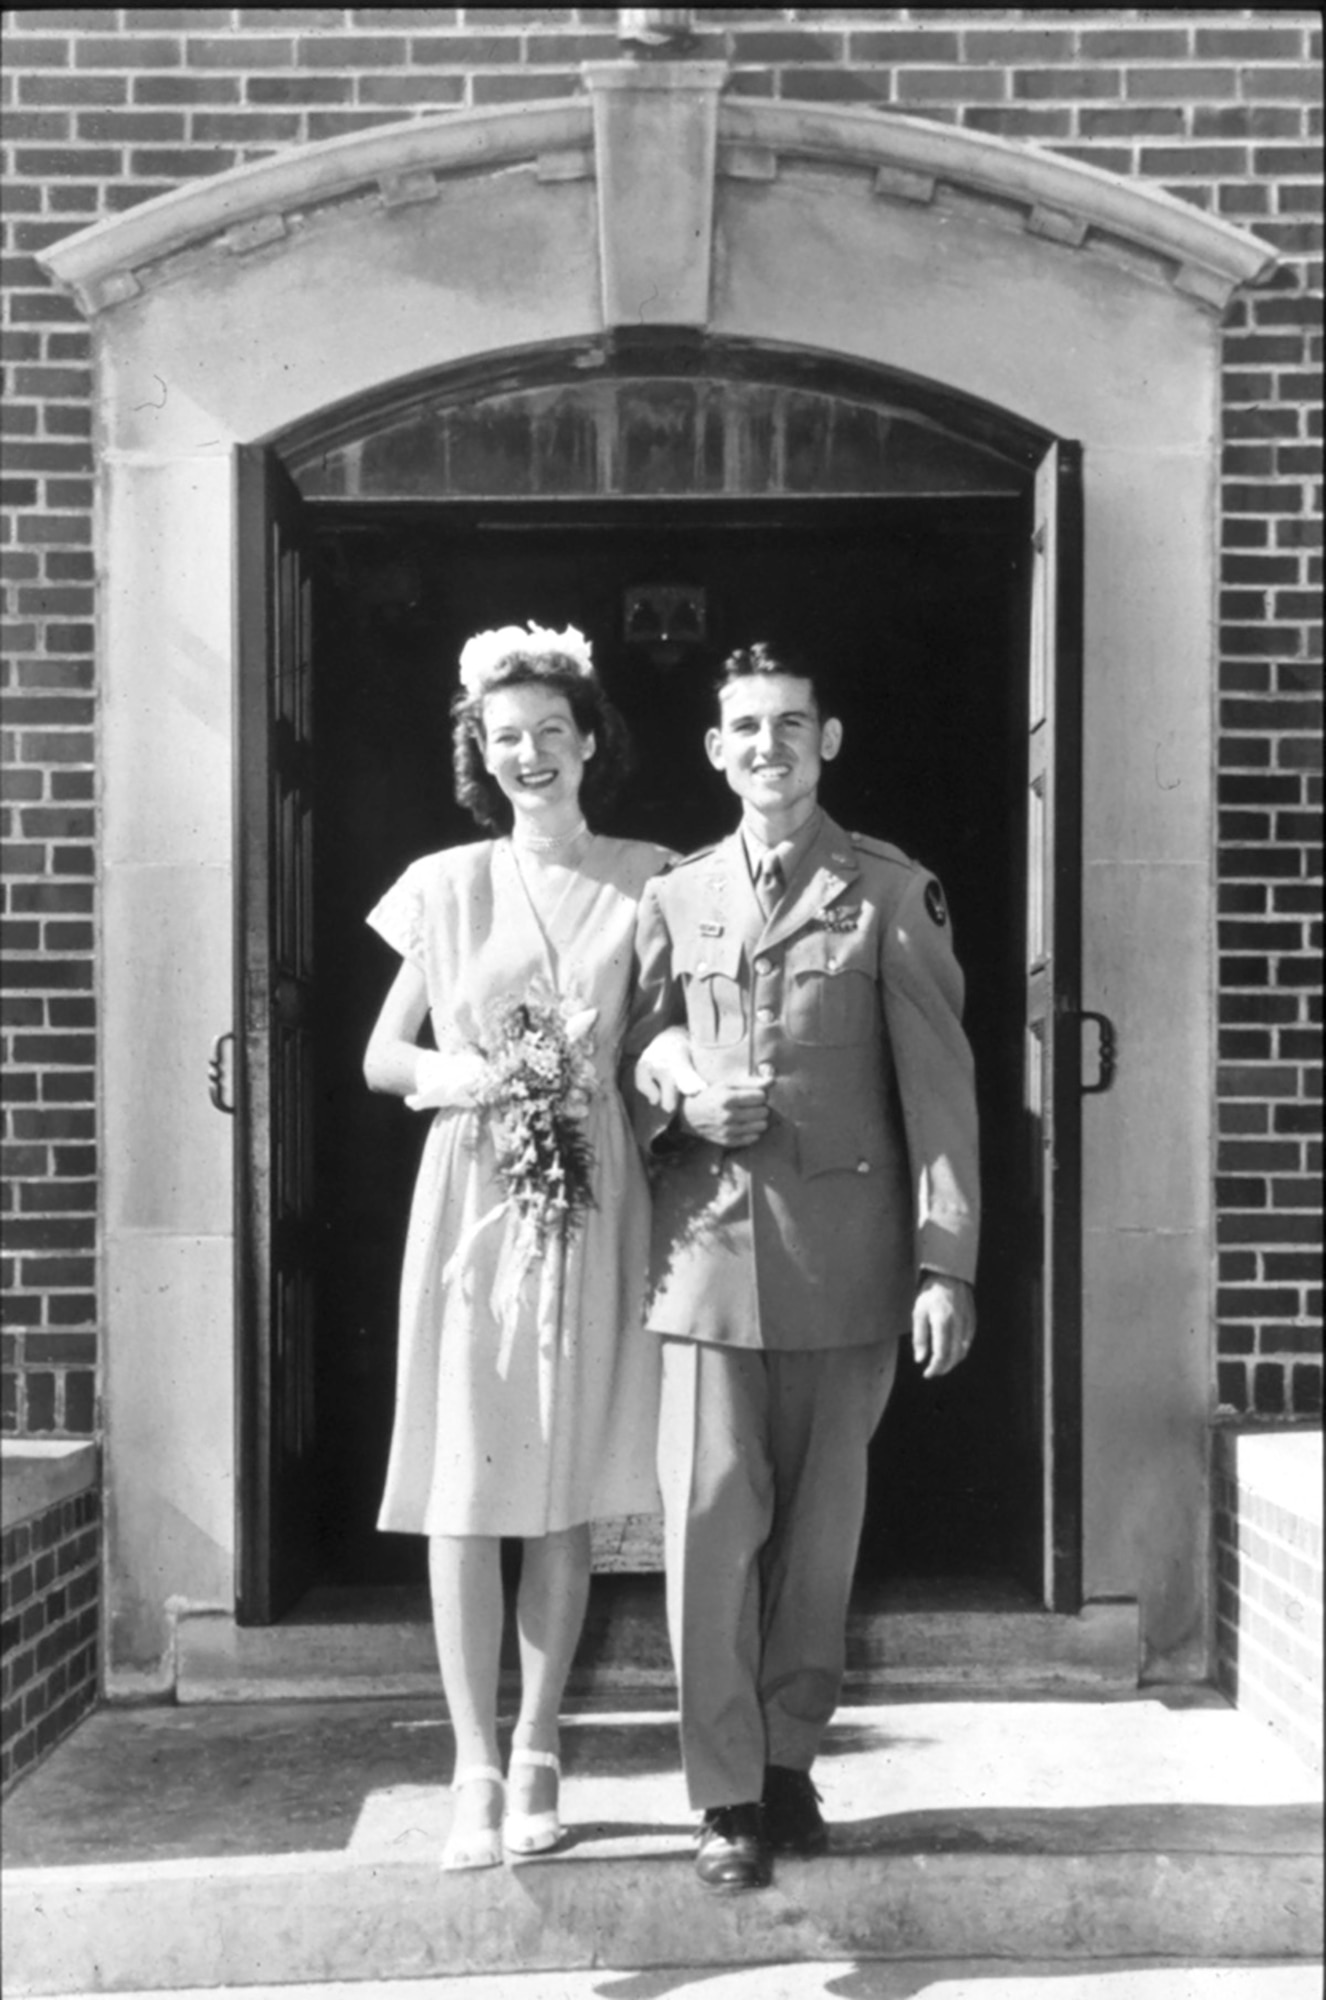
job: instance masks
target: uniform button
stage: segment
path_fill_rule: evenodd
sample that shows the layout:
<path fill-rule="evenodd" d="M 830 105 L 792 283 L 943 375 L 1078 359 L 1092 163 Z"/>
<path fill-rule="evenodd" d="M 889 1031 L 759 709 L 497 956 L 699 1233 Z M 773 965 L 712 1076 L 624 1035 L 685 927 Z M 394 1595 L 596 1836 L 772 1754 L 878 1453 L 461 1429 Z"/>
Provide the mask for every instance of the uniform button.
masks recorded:
<path fill-rule="evenodd" d="M 698 961 L 696 967 L 697 973 L 702 974 L 706 973 L 709 969 L 706 961 Z"/>
<path fill-rule="evenodd" d="M 833 971 L 837 969 L 838 961 L 832 957 L 827 957 L 825 961 L 825 966 L 828 971 Z"/>
<path fill-rule="evenodd" d="M 754 962 L 755 969 L 757 973 L 764 974 L 768 973 L 772 968 L 772 961 L 767 957 L 759 957 Z"/>
<path fill-rule="evenodd" d="M 772 1080 L 775 1075 L 775 1065 L 768 1060 L 757 1064 L 757 1074 L 761 1080 Z"/>
<path fill-rule="evenodd" d="M 771 1006 L 760 1006 L 757 1010 L 757 1019 L 764 1024 L 774 1023 L 777 1019 L 777 1010 Z"/>
<path fill-rule="evenodd" d="M 863 1159 L 858 1161 L 856 1168 L 857 1174 L 868 1174 L 870 1171 L 870 1164 L 868 1160 Z"/>

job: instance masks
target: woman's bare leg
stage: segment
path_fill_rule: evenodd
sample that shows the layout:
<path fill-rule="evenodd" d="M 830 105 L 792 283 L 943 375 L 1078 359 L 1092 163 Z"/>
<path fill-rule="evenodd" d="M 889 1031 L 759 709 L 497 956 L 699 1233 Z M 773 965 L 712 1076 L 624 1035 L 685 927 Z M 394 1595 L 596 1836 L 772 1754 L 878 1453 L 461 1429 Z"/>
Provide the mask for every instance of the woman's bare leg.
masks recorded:
<path fill-rule="evenodd" d="M 497 1694 L 503 1611 L 499 1539 L 495 1537 L 434 1535 L 429 1538 L 429 1569 L 434 1628 L 444 1693 L 455 1740 L 455 1771 L 478 1766 L 500 1767 L 497 1739 Z M 467 1785 L 455 1796 L 453 1829 L 463 1834 L 501 1827 L 503 1799 L 501 1788 L 490 1782 Z"/>
<path fill-rule="evenodd" d="M 590 1528 L 585 1524 L 525 1541 L 517 1605 L 522 1682 L 521 1704 L 512 1746 L 557 1753 L 560 1705 L 585 1616 L 590 1583 Z M 557 1775 L 547 1767 L 514 1765 L 511 1775 L 511 1807 L 519 1813 L 539 1813 L 557 1804 Z"/>

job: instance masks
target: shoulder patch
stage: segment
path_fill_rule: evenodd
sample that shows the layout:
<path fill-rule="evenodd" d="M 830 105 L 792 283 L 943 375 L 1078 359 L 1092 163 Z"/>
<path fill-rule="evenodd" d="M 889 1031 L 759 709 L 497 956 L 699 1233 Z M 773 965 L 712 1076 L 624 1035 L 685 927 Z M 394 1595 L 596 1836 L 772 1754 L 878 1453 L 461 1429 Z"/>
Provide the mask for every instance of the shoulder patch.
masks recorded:
<path fill-rule="evenodd" d="M 890 843 L 853 831 L 849 837 L 854 848 L 907 869 L 913 869 L 916 864 L 901 850 Z"/>

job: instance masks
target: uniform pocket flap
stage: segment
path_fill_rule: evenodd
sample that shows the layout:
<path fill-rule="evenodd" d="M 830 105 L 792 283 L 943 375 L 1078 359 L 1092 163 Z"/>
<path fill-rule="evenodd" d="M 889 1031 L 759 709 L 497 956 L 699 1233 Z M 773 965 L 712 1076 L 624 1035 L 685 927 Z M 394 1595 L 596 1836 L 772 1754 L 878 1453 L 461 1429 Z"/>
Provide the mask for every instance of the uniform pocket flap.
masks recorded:
<path fill-rule="evenodd" d="M 706 934 L 697 930 L 678 940 L 674 953 L 674 963 L 678 971 L 689 977 L 701 979 L 718 975 L 734 980 L 739 977 L 742 953 L 741 935 L 725 930 L 717 934 Z"/>

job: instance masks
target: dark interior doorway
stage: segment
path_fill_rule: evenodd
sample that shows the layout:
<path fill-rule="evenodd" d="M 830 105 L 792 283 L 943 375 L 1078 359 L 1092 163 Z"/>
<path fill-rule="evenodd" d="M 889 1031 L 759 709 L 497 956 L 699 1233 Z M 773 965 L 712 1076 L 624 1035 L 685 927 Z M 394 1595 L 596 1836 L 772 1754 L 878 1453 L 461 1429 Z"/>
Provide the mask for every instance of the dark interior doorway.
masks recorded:
<path fill-rule="evenodd" d="M 423 1541 L 374 1531 L 392 1412 L 396 1289 L 408 1204 L 423 1130 L 396 1101 L 372 1097 L 361 1082 L 362 1047 L 396 962 L 362 919 L 410 859 L 478 833 L 452 800 L 448 711 L 460 645 L 475 629 L 528 619 L 586 630 L 607 685 L 634 731 L 639 769 L 608 830 L 693 849 L 730 828 L 734 804 L 701 755 L 714 664 L 733 645 L 757 636 L 787 636 L 832 662 L 846 729 L 844 752 L 825 778 L 824 803 L 841 823 L 894 841 L 941 874 L 952 907 L 980 1083 L 987 1218 L 979 1289 L 982 1333 L 971 1361 L 945 1384 L 921 1384 L 908 1360 L 874 1450 L 862 1578 L 1016 1578 L 1039 1589 L 1041 1487 L 1039 1397 L 1032 1292 L 1036 1251 L 1028 1225 L 1023 1112 L 1027 503 L 1017 499 L 908 500 L 312 505 L 325 592 L 316 642 L 316 963 L 319 1533 L 322 1581 L 344 1584 L 411 1582 L 423 1576 Z M 624 637 L 624 592 L 633 585 L 674 583 L 706 591 L 708 643 L 676 664 L 660 663 Z"/>

